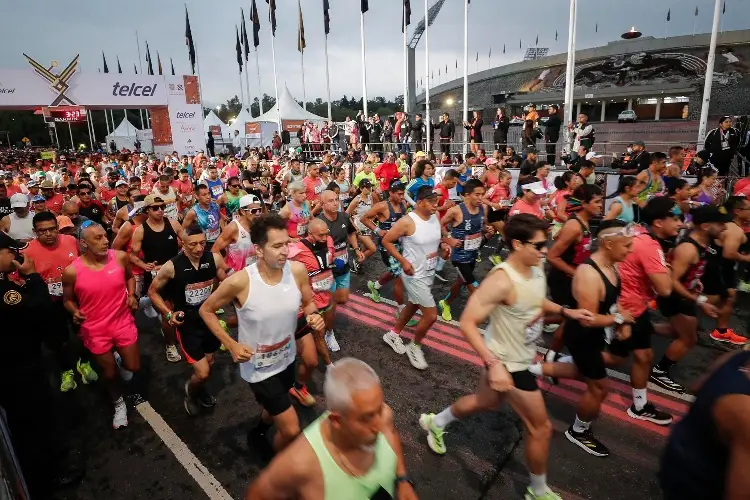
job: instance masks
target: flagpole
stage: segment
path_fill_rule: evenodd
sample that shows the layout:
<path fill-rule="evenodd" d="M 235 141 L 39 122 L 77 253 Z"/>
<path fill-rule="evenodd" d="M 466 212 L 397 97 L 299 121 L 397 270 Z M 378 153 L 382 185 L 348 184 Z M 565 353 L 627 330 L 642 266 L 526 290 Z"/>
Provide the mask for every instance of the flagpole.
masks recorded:
<path fill-rule="evenodd" d="M 257 50 L 257 47 L 255 47 L 256 70 L 258 82 L 258 89 L 259 107 L 260 115 L 264 114 L 263 107 L 263 102 L 262 100 L 263 96 L 261 88 L 261 80 L 259 66 L 259 58 Z"/>
<path fill-rule="evenodd" d="M 403 57 L 404 79 L 403 109 L 404 113 L 408 113 L 408 65 L 407 48 L 406 33 L 407 29 L 406 20 L 406 6 L 403 0 L 402 1 L 402 10 L 403 14 L 402 19 L 403 26 L 402 27 L 403 31 L 402 35 L 403 39 Z"/>
<path fill-rule="evenodd" d="M 302 44 L 302 23 L 301 4 L 300 0 L 298 0 L 298 10 L 299 14 L 298 29 L 298 48 L 300 49 L 301 59 L 301 64 L 303 95 L 303 109 L 307 110 L 306 89 L 305 83 L 304 60 L 304 47 Z"/>
<path fill-rule="evenodd" d="M 719 25 L 719 21 L 721 14 L 721 0 L 715 0 L 713 23 L 706 71 L 704 88 L 697 142 L 698 149 L 702 148 L 706 133 L 713 78 L 717 41 Z"/>
<path fill-rule="evenodd" d="M 367 82 L 366 73 L 366 58 L 364 23 L 364 13 L 360 11 L 361 42 L 361 49 L 362 71 L 363 95 L 363 105 L 364 119 L 366 120 L 368 117 Z"/>
<path fill-rule="evenodd" d="M 141 58 L 140 44 L 139 39 L 138 30 L 136 30 L 136 37 L 138 50 L 139 62 L 139 66 L 142 74 L 143 74 L 142 57 Z M 139 115 L 141 123 L 142 128 L 144 128 L 143 114 L 143 110 L 139 108 Z M 113 128 L 113 132 L 115 127 L 114 122 L 114 117 L 112 114 Z M 127 119 L 126 111 L 125 113 L 125 118 Z"/>
<path fill-rule="evenodd" d="M 327 100 L 327 104 L 328 118 L 329 122 L 332 122 L 332 109 L 330 89 L 329 63 L 328 50 L 328 45 L 327 43 L 328 35 L 325 31 L 325 24 L 324 26 L 324 41 L 325 63 L 326 78 Z M 325 0 L 323 0 L 323 4 L 325 7 Z"/>
<path fill-rule="evenodd" d="M 574 81 L 575 47 L 576 26 L 577 12 L 577 0 L 570 0 L 569 26 L 568 45 L 568 50 L 566 68 L 566 80 L 564 100 L 565 125 L 564 132 L 564 138 L 566 145 L 570 145 L 570 126 L 572 122 L 572 116 Z"/>
<path fill-rule="evenodd" d="M 93 129 L 93 124 L 91 121 L 89 111 L 87 107 L 86 109 L 86 115 L 88 127 L 90 142 L 90 147 L 92 152 L 94 151 L 93 147 L 94 141 L 94 137 L 95 133 Z"/>
<path fill-rule="evenodd" d="M 431 149 L 430 136 L 431 129 L 430 114 L 430 96 L 429 91 L 430 85 L 429 80 L 430 76 L 429 55 L 429 15 L 428 0 L 424 0 L 425 16 L 425 29 L 424 33 L 425 39 L 425 50 L 426 72 L 426 79 L 427 81 L 425 89 L 425 99 L 426 111 L 423 123 L 425 123 L 426 135 L 426 147 L 425 149 L 428 154 Z"/>
<path fill-rule="evenodd" d="M 280 111 L 280 107 L 278 90 L 277 73 L 276 61 L 275 52 L 275 35 L 273 32 L 273 26 L 271 26 L 272 40 L 272 57 L 274 80 L 274 84 L 275 96 L 277 112 L 277 125 L 279 136 L 282 132 L 282 127 Z M 271 18 L 271 2 L 269 2 L 269 23 Z"/>
<path fill-rule="evenodd" d="M 248 104 L 247 109 L 252 117 L 251 108 L 252 103 L 249 85 L 248 64 L 249 63 L 246 59 L 244 63 L 245 71 L 245 79 L 246 89 Z"/>

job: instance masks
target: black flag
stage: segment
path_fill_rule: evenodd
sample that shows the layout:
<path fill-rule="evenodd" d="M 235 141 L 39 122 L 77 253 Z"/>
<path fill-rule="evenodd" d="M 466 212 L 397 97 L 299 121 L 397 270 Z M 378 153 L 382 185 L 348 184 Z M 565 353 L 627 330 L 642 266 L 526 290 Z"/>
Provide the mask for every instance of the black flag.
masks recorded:
<path fill-rule="evenodd" d="M 256 4 L 256 0 L 253 0 L 251 10 L 251 20 L 253 27 L 254 46 L 257 50 L 259 43 L 259 39 L 260 23 Z"/>
<path fill-rule="evenodd" d="M 242 52 L 240 40 L 239 33 L 237 26 L 235 26 L 236 30 L 236 55 L 239 68 L 239 72 L 242 73 L 242 69 L 243 65 L 242 60 Z"/>
<path fill-rule="evenodd" d="M 362 13 L 366 13 L 369 9 L 369 1 L 367 0 L 361 0 L 361 11 Z"/>
<path fill-rule="evenodd" d="M 699 9 L 697 5 L 696 5 L 694 13 L 694 15 L 696 18 L 699 14 Z"/>
<path fill-rule="evenodd" d="M 325 36 L 326 34 L 327 36 L 330 32 L 330 21 L 329 10 L 330 6 L 329 4 L 329 0 L 323 0 L 324 27 Z"/>
<path fill-rule="evenodd" d="M 241 9 L 242 19 L 241 34 L 245 61 L 248 62 L 249 60 L 249 43 L 244 15 L 244 9 Z"/>
<path fill-rule="evenodd" d="M 537 35 L 536 38 L 535 45 L 538 46 L 539 40 L 539 35 Z"/>
<path fill-rule="evenodd" d="M 118 73 L 122 74 L 122 70 L 119 59 L 119 56 L 117 56 L 117 61 Z"/>
<path fill-rule="evenodd" d="M 558 32 L 556 29 L 555 37 L 555 41 L 558 41 Z"/>
<path fill-rule="evenodd" d="M 595 28 L 595 32 L 598 33 L 598 23 L 596 23 Z"/>
<path fill-rule="evenodd" d="M 503 49 L 503 54 L 506 54 L 506 46 L 504 42 Z"/>
<path fill-rule="evenodd" d="M 137 67 L 134 62 L 134 71 L 137 76 L 138 73 Z"/>
<path fill-rule="evenodd" d="M 671 21 L 671 9 L 672 8 L 668 9 L 667 18 L 666 16 L 666 21 L 669 22 Z"/>
<path fill-rule="evenodd" d="M 276 26 L 277 28 L 276 17 L 276 0 L 265 0 L 269 5 L 269 13 L 271 24 L 272 34 L 275 38 Z"/>
<path fill-rule="evenodd" d="M 722 15 L 726 13 L 726 0 L 723 2 Z"/>
<path fill-rule="evenodd" d="M 301 3 L 298 3 L 299 20 L 298 29 L 298 50 L 303 54 L 306 47 L 306 43 L 305 39 L 304 26 L 301 8 Z"/>
<path fill-rule="evenodd" d="M 410 0 L 403 0 L 403 10 L 402 14 L 404 18 L 402 24 L 402 33 L 404 29 L 404 26 L 409 26 L 411 21 L 411 9 Z"/>
<path fill-rule="evenodd" d="M 103 66 L 103 72 L 105 73 L 109 73 L 109 71 L 105 56 L 103 51 L 102 50 Z"/>
<path fill-rule="evenodd" d="M 175 71 L 172 59 L 170 56 L 171 72 L 172 76 L 175 76 Z"/>
<path fill-rule="evenodd" d="M 522 49 L 522 41 L 523 40 L 519 39 L 519 49 Z"/>
<path fill-rule="evenodd" d="M 186 17 L 186 30 L 185 28 L 186 45 L 188 48 L 189 55 L 189 59 L 191 66 L 191 72 L 194 76 L 195 72 L 196 60 L 196 56 L 195 47 L 192 35 L 187 7 L 185 7 Z"/>
<path fill-rule="evenodd" d="M 147 74 L 152 75 L 154 75 L 154 73 L 151 56 L 150 57 L 150 52 L 148 44 L 148 42 L 146 42 L 146 52 L 147 70 Z"/>

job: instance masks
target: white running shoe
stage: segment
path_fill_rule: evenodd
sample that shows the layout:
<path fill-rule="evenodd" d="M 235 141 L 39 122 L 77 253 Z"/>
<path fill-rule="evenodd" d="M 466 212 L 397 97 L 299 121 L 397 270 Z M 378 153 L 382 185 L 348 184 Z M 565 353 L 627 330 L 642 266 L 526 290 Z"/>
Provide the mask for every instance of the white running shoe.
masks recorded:
<path fill-rule="evenodd" d="M 168 361 L 174 363 L 178 362 L 182 360 L 182 358 L 176 346 L 174 345 L 166 345 L 166 357 Z"/>
<path fill-rule="evenodd" d="M 128 426 L 127 410 L 127 406 L 121 397 L 115 404 L 115 410 L 112 425 L 115 430 Z"/>
<path fill-rule="evenodd" d="M 426 370 L 428 367 L 421 346 L 416 344 L 412 342 L 406 348 L 407 355 L 409 360 L 413 367 L 419 370 Z"/>
<path fill-rule="evenodd" d="M 396 353 L 401 355 L 406 353 L 406 347 L 403 343 L 403 341 L 400 336 L 394 332 L 390 331 L 384 334 L 382 338 L 384 342 L 392 348 Z"/>
<path fill-rule="evenodd" d="M 336 339 L 335 334 L 333 330 L 328 330 L 325 334 L 325 341 L 328 347 L 331 352 L 339 352 L 340 348 L 339 344 Z"/>
<path fill-rule="evenodd" d="M 114 351 L 114 356 L 118 369 L 119 375 L 124 381 L 129 382 L 133 377 L 133 372 L 128 370 L 122 366 L 122 360 L 120 354 Z"/>

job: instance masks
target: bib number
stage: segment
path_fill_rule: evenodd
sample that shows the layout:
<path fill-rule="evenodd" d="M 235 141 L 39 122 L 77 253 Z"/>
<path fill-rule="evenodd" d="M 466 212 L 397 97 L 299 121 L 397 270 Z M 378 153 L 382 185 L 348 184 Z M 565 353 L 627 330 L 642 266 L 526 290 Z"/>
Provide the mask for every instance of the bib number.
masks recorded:
<path fill-rule="evenodd" d="M 62 282 L 54 282 L 46 284 L 48 285 L 48 287 L 49 295 L 55 297 L 60 297 L 63 295 L 62 286 Z"/>
<path fill-rule="evenodd" d="M 332 271 L 328 270 L 326 271 L 311 277 L 311 285 L 314 292 L 324 292 L 330 290 L 334 280 L 333 276 Z"/>
<path fill-rule="evenodd" d="M 541 336 L 543 331 L 544 323 L 543 319 L 540 319 L 532 324 L 526 327 L 526 331 L 525 342 L 528 345 L 535 343 L 537 339 Z"/>
<path fill-rule="evenodd" d="M 214 241 L 219 237 L 220 233 L 220 227 L 215 229 L 206 231 L 206 240 L 209 241 Z"/>
<path fill-rule="evenodd" d="M 349 258 L 348 251 L 348 250 L 345 246 L 343 249 L 335 251 L 334 255 L 334 259 L 338 259 L 342 260 L 345 264 L 348 263 Z"/>
<path fill-rule="evenodd" d="M 467 235 L 464 241 L 464 250 L 469 251 L 473 251 L 478 250 L 481 244 L 482 238 L 481 239 L 482 233 L 471 234 L 473 235 Z"/>
<path fill-rule="evenodd" d="M 324 189 L 324 186 L 321 184 L 314 188 L 314 193 L 317 195 L 321 193 Z"/>
<path fill-rule="evenodd" d="M 432 271 L 436 269 L 438 258 L 437 252 L 432 252 L 426 256 L 426 270 L 428 271 Z"/>
<path fill-rule="evenodd" d="M 297 235 L 301 237 L 307 234 L 307 223 L 303 224 L 298 224 L 297 227 Z"/>
<path fill-rule="evenodd" d="M 253 357 L 254 361 L 254 365 L 256 369 L 260 369 L 274 365 L 290 357 L 292 344 L 290 336 L 278 343 L 273 345 L 263 345 L 259 344 Z"/>
<path fill-rule="evenodd" d="M 192 306 L 197 306 L 203 303 L 210 295 L 213 285 L 213 281 L 207 281 L 205 282 L 189 284 L 185 290 L 185 300 L 187 305 Z"/>

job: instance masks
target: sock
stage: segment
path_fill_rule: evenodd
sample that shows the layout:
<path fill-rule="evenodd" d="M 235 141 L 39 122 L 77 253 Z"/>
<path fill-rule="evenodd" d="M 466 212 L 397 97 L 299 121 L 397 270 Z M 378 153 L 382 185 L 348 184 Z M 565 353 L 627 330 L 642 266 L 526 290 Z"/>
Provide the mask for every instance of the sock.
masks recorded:
<path fill-rule="evenodd" d="M 377 290 L 379 290 L 382 286 L 383 285 L 379 282 L 381 281 L 375 281 L 373 287 L 374 288 Z"/>
<path fill-rule="evenodd" d="M 581 421 L 577 415 L 576 416 L 575 421 L 573 425 L 573 431 L 578 433 L 583 432 L 589 429 L 591 424 L 591 422 L 585 422 Z"/>
<path fill-rule="evenodd" d="M 537 475 L 530 473 L 530 486 L 535 496 L 541 496 L 547 493 L 548 489 L 546 481 L 546 474 Z"/>
<path fill-rule="evenodd" d="M 668 358 L 666 354 L 662 357 L 662 358 L 657 365 L 657 368 L 665 372 L 668 372 L 672 366 L 676 364 L 676 362 Z"/>
<path fill-rule="evenodd" d="M 410 345 L 415 347 L 416 348 L 420 349 L 421 348 L 421 344 L 417 343 L 414 339 L 411 343 L 410 341 Z"/>
<path fill-rule="evenodd" d="M 117 400 L 113 402 L 113 405 L 116 407 L 121 405 L 125 405 L 125 402 L 122 396 L 120 396 Z"/>
<path fill-rule="evenodd" d="M 528 371 L 537 376 L 541 376 L 543 375 L 542 370 L 542 364 L 538 362 L 537 363 L 530 365 L 527 369 Z"/>
<path fill-rule="evenodd" d="M 569 356 L 563 356 L 559 358 L 556 362 L 564 363 L 568 363 L 573 364 L 574 362 L 573 357 L 568 355 Z"/>
<path fill-rule="evenodd" d="M 452 422 L 456 420 L 456 418 L 453 414 L 450 406 L 449 406 L 435 416 L 433 422 L 436 426 L 442 429 Z"/>
<path fill-rule="evenodd" d="M 451 298 L 452 294 L 450 290 L 449 291 L 448 293 L 443 300 L 447 303 L 446 304 L 450 303 Z"/>
<path fill-rule="evenodd" d="M 727 328 L 716 328 L 716 329 L 721 335 L 726 334 L 727 330 Z"/>
<path fill-rule="evenodd" d="M 633 400 L 633 404 L 636 410 L 641 411 L 647 402 L 647 388 L 640 389 L 632 388 Z"/>

